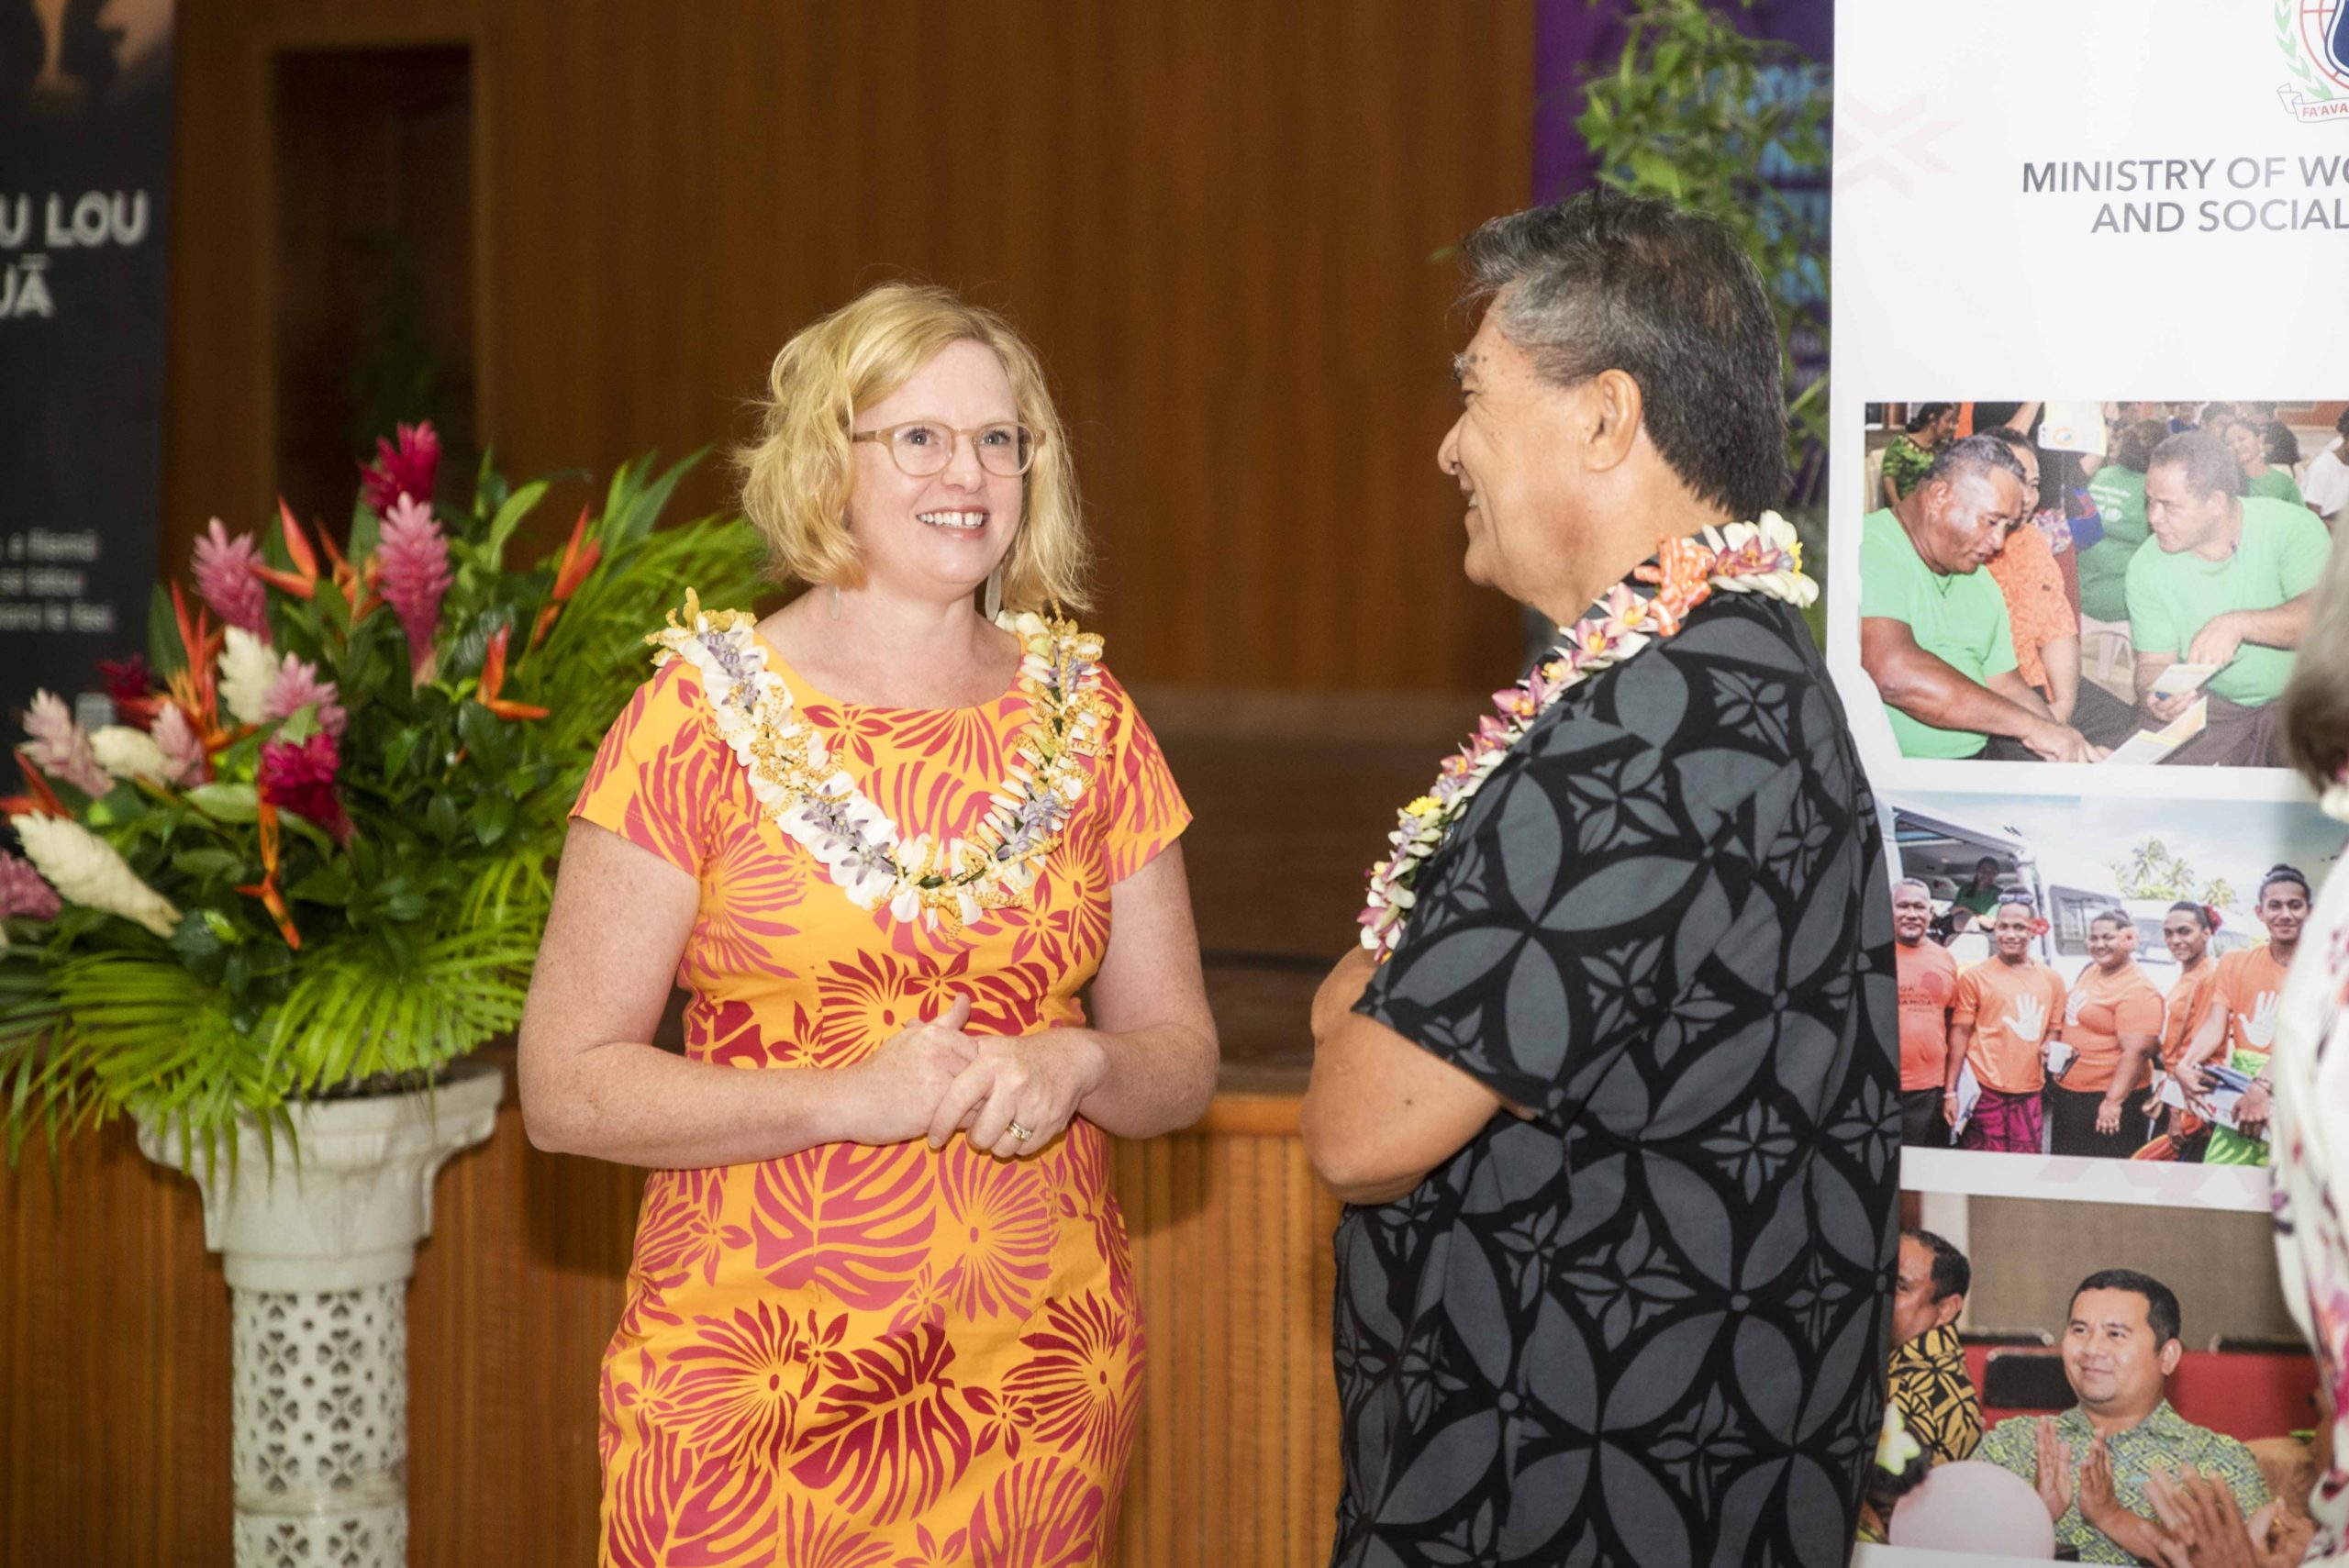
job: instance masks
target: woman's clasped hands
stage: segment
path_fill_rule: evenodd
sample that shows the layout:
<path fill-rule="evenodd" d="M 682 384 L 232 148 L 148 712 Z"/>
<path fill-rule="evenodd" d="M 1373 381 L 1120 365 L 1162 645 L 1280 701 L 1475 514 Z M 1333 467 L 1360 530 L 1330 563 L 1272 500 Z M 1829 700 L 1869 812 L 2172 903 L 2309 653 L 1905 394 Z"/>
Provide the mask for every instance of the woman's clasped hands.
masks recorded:
<path fill-rule="evenodd" d="M 1023 1036 L 976 1035 L 966 1032 L 972 1006 L 970 996 L 960 995 L 937 1018 L 910 1024 L 885 1040 L 872 1055 L 847 1071 L 858 1109 L 852 1119 L 855 1141 L 879 1145 L 925 1137 L 934 1150 L 960 1131 L 975 1149 L 1007 1160 L 1036 1153 L 1053 1141 L 1107 1073 L 1105 1054 L 1085 1029 L 1061 1029 Z"/>

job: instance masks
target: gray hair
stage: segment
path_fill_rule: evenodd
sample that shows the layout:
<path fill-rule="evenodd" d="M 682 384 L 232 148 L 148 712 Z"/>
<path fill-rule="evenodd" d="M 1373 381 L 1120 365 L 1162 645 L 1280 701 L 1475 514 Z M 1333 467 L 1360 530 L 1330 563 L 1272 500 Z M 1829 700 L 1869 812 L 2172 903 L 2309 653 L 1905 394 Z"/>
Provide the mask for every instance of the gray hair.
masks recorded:
<path fill-rule="evenodd" d="M 1553 384 L 1570 387 L 1613 368 L 1630 376 L 1641 389 L 1644 427 L 1666 464 L 1698 498 L 1745 520 L 1781 504 L 1788 483 L 1784 374 L 1776 320 L 1761 274 L 1725 226 L 1713 217 L 1599 184 L 1568 201 L 1490 219 L 1464 241 L 1464 303 L 1490 301 L 1499 330 Z"/>
<path fill-rule="evenodd" d="M 1913 877 L 1905 877 L 1894 880 L 1892 890 L 1896 895 L 1904 887 L 1914 887 L 1923 893 L 1930 902 L 1932 891 L 1930 884 L 1921 879 Z"/>
<path fill-rule="evenodd" d="M 1927 481 L 1950 479 L 1960 472 L 1977 473 L 1994 469 L 2010 474 L 2021 484 L 2028 484 L 2028 474 L 2011 445 L 1994 434 L 1982 433 L 1952 441 L 1940 450 L 1927 473 Z"/>

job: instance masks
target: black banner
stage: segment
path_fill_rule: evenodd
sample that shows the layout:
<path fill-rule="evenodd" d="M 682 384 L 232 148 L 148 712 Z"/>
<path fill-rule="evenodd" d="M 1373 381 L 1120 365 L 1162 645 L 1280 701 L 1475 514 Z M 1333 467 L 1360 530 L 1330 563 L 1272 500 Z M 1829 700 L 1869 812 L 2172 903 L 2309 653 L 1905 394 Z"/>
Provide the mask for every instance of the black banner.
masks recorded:
<path fill-rule="evenodd" d="M 103 696 L 95 662 L 143 648 L 160 519 L 173 0 L 0 0 L 0 715 L 10 729 L 37 688 L 53 690 L 81 709 L 84 723 L 106 719 L 83 695 Z"/>

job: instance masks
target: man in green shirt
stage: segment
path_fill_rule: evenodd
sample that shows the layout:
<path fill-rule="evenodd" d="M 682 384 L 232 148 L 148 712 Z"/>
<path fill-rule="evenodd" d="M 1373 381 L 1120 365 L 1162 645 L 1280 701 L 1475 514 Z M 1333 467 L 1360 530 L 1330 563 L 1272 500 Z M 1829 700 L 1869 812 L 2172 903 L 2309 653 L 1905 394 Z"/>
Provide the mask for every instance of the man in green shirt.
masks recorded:
<path fill-rule="evenodd" d="M 2323 570 L 2332 541 L 2326 528 L 2306 507 L 2243 495 L 2241 469 L 2220 438 L 2197 432 L 2171 438 L 2158 449 L 2147 475 L 2147 514 L 2154 547 L 2137 550 L 2127 572 L 2126 587 L 2139 704 L 2154 726 L 2167 724 L 2206 693 L 2210 703 L 2205 731 L 2166 758 L 2171 762 L 2276 766 L 2282 759 L 2273 701 L 2283 690 L 2309 621 L 2313 589 Z M 2164 672 L 2179 662 L 2223 666 L 2197 692 L 2158 695 L 2153 689 Z"/>
<path fill-rule="evenodd" d="M 1984 568 L 2025 515 L 2024 475 L 2021 462 L 2004 442 L 1984 435 L 1951 442 L 1937 455 L 1926 478 L 1895 506 L 1870 514 L 1863 524 L 1860 607 L 1862 663 L 1878 689 L 1903 756 L 2091 762 L 2102 756 L 2077 731 L 2055 720 L 2044 699 L 2019 676 L 2004 595 Z"/>
<path fill-rule="evenodd" d="M 2254 1458 L 2240 1441 L 2183 1420 L 2164 1397 L 2165 1383 L 2183 1354 L 2180 1309 L 2175 1293 L 2155 1278 L 2117 1268 L 2091 1274 L 2076 1289 L 2061 1353 L 2066 1379 L 2080 1404 L 2058 1417 L 2013 1417 L 1992 1429 L 1973 1455 L 2032 1481 L 2054 1519 L 2057 1541 L 2087 1562 L 2120 1564 L 2162 1561 L 2161 1530 L 2145 1491 L 2148 1474 L 2158 1472 L 2175 1480 L 2185 1464 L 2228 1485 L 2246 1518 L 2271 1496 Z"/>

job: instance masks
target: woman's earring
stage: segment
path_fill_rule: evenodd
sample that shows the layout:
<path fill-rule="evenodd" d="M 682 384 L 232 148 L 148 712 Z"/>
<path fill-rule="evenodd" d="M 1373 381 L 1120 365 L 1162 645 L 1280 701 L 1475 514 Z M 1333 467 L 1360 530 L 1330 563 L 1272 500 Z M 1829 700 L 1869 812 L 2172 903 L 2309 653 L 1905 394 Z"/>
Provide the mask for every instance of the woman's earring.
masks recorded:
<path fill-rule="evenodd" d="M 985 581 L 984 595 L 984 616 L 988 622 L 993 623 L 1001 613 L 1003 569 L 999 563 L 990 573 Z"/>
<path fill-rule="evenodd" d="M 839 585 L 835 584 L 830 585 L 829 594 L 829 618 L 837 622 L 841 617 L 841 596 Z"/>

